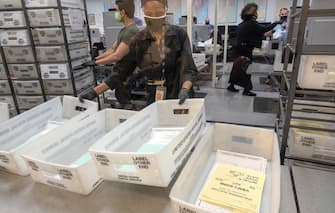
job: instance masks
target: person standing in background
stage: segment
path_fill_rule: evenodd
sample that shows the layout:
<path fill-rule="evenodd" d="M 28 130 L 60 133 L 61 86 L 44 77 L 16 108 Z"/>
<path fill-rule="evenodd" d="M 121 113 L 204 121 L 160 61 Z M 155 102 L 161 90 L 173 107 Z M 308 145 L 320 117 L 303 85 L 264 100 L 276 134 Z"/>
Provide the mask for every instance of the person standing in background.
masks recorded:
<path fill-rule="evenodd" d="M 265 33 L 273 29 L 277 24 L 282 22 L 276 22 L 267 26 L 263 26 L 257 22 L 258 14 L 258 5 L 254 3 L 246 4 L 241 13 L 241 17 L 243 22 L 238 25 L 237 30 L 237 43 L 233 46 L 234 64 L 230 76 L 229 85 L 227 89 L 232 92 L 239 92 L 233 85 L 238 85 L 244 88 L 243 95 L 248 96 L 256 96 L 256 94 L 251 91 L 253 87 L 251 80 L 251 75 L 247 74 L 247 70 L 248 66 L 252 63 L 253 56 L 252 54 L 255 47 L 261 47 L 263 38 Z"/>
<path fill-rule="evenodd" d="M 287 8 L 281 8 L 279 14 L 281 24 L 277 24 L 274 28 L 274 29 L 265 33 L 265 36 L 271 36 L 274 38 L 272 39 L 278 40 L 283 44 L 285 44 L 287 39 L 287 23 L 289 11 Z"/>
<path fill-rule="evenodd" d="M 205 20 L 205 25 L 209 26 L 208 27 L 208 33 L 210 38 L 213 33 L 214 31 L 214 27 L 211 23 L 210 25 L 210 20 L 211 19 L 207 18 Z"/>
<path fill-rule="evenodd" d="M 111 48 L 101 55 L 95 58 L 94 64 L 103 65 L 108 65 L 116 63 L 123 63 L 124 58 L 126 58 L 129 51 L 129 45 L 133 37 L 138 33 L 138 29 L 134 21 L 134 17 L 135 9 L 134 0 L 116 0 L 116 4 L 115 21 L 122 22 L 124 26 L 118 35 L 118 38 Z M 83 101 L 85 99 L 93 99 L 98 96 L 96 94 L 106 90 L 110 87 L 105 83 L 103 83 L 94 88 L 91 87 L 82 92 L 79 96 L 80 101 Z M 119 88 L 115 91 L 115 95 L 119 103 L 124 106 L 130 104 L 130 88 L 126 88 L 125 86 Z"/>
<path fill-rule="evenodd" d="M 117 89 L 123 86 L 123 82 L 127 81 L 133 77 L 136 68 L 140 69 L 139 74 L 146 78 L 147 104 L 151 104 L 160 97 L 164 97 L 167 99 L 175 99 L 179 98 L 179 104 L 183 104 L 187 99 L 193 95 L 193 82 L 197 73 L 197 69 L 193 60 L 189 39 L 186 32 L 178 26 L 170 25 L 166 23 L 166 14 L 168 7 L 167 0 L 142 0 L 142 6 L 146 24 L 146 28 L 137 34 L 130 44 L 129 53 L 124 61 L 118 63 L 113 67 L 117 72 L 110 75 L 104 84 L 108 86 L 99 88 L 102 90 L 97 90 L 90 96 L 83 96 L 83 98 L 89 99 L 93 99 L 108 89 Z"/>
<path fill-rule="evenodd" d="M 138 31 L 138 29 L 134 21 L 134 17 L 135 7 L 133 0 L 116 0 L 116 4 L 115 21 L 122 22 L 124 26 L 119 33 L 117 41 L 111 46 L 113 47 L 109 49 L 104 53 L 96 58 L 96 64 L 106 65 L 107 64 L 112 64 L 117 62 L 121 60 L 124 56 L 128 54 L 129 50 L 129 43 L 132 37 L 134 37 Z"/>

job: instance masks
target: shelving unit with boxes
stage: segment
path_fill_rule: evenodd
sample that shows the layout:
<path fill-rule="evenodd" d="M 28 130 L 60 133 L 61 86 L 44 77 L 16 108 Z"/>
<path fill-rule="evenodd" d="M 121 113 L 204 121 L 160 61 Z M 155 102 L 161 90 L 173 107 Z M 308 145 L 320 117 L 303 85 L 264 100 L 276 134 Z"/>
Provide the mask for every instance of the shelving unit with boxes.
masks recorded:
<path fill-rule="evenodd" d="M 281 163 L 284 164 L 286 158 L 305 164 L 310 163 L 317 165 L 335 166 L 335 71 L 335 39 L 333 35 L 335 20 L 335 3 L 331 0 L 326 8 L 322 8 L 316 1 L 304 0 L 302 8 L 297 11 L 297 0 L 293 0 L 290 23 L 297 23 L 296 19 L 300 19 L 298 24 L 289 24 L 288 43 L 286 46 L 285 62 L 281 87 L 281 98 L 280 100 L 281 112 L 280 120 L 277 126 L 277 131 L 281 133 Z M 289 73 L 288 69 L 289 53 L 294 53 L 294 57 L 293 70 Z M 298 25 L 298 29 L 294 28 Z"/>
<path fill-rule="evenodd" d="M 15 1 L 0 3 L 1 12 L 0 17 L 4 17 L 0 23 L 0 36 L 5 58 L 5 63 L 8 70 L 8 79 L 12 83 L 16 96 L 14 96 L 17 102 L 19 112 L 29 109 L 55 96 L 70 95 L 75 96 L 83 90 L 96 83 L 92 68 L 81 66 L 86 62 L 90 61 L 90 45 L 89 30 L 87 23 L 86 2 L 78 0 L 49 0 L 45 1 L 35 0 L 13 0 Z"/>

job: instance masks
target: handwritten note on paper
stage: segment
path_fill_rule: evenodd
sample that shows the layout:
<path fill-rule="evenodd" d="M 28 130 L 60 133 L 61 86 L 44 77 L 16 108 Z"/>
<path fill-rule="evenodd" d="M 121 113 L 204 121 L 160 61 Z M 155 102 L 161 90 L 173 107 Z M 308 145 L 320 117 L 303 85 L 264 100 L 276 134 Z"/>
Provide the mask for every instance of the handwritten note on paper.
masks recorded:
<path fill-rule="evenodd" d="M 220 206 L 227 209 L 231 209 L 235 212 L 248 213 L 256 213 L 259 211 L 265 179 L 265 175 L 261 173 L 250 170 L 223 164 L 218 164 L 216 169 L 213 173 L 209 178 L 209 180 L 200 195 L 200 200 L 214 205 Z"/>

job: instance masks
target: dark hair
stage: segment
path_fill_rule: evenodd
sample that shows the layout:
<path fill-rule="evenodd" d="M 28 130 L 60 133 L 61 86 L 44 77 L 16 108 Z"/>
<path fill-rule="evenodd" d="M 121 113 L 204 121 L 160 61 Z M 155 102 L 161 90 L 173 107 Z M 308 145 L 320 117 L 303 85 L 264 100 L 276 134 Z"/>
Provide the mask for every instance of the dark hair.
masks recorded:
<path fill-rule="evenodd" d="M 141 2 L 142 8 L 146 2 L 153 1 L 157 1 L 161 3 L 166 7 L 164 8 L 168 8 L 168 0 L 141 0 Z"/>
<path fill-rule="evenodd" d="M 281 13 L 283 10 L 287 10 L 285 11 L 289 12 L 288 8 L 281 8 L 280 11 Z"/>
<path fill-rule="evenodd" d="M 258 10 L 258 5 L 255 3 L 250 3 L 246 5 L 245 6 L 242 10 L 241 14 L 241 18 L 242 20 L 246 20 L 248 15 L 252 15 L 250 14 L 250 10 L 253 8 L 257 8 L 255 9 Z"/>
<path fill-rule="evenodd" d="M 124 10 L 127 16 L 127 17 L 132 18 L 134 18 L 135 8 L 134 0 L 116 0 L 115 2 L 118 7 L 120 11 L 123 10 Z"/>

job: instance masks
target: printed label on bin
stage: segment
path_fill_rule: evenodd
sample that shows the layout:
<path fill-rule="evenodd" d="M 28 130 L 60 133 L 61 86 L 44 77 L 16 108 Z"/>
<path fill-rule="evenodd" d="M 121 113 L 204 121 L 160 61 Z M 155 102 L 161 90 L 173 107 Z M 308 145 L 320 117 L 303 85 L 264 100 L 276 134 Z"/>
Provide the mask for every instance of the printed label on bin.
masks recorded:
<path fill-rule="evenodd" d="M 0 161 L 4 163 L 9 164 L 10 162 L 9 158 L 5 155 L 0 155 Z"/>
<path fill-rule="evenodd" d="M 39 168 L 36 163 L 32 161 L 28 161 L 28 165 L 32 168 L 31 169 L 37 172 L 39 171 Z"/>
<path fill-rule="evenodd" d="M 149 169 L 151 164 L 149 159 L 147 157 L 141 156 L 139 157 L 133 157 L 132 159 L 134 164 L 140 169 Z"/>
<path fill-rule="evenodd" d="M 179 213 L 198 213 L 195 211 L 185 207 L 179 206 Z"/>
<path fill-rule="evenodd" d="M 73 175 L 71 171 L 64 169 L 59 169 L 58 172 L 61 177 L 67 180 L 71 180 L 73 179 Z"/>
<path fill-rule="evenodd" d="M 95 155 L 97 162 L 98 162 L 103 166 L 109 166 L 110 161 L 109 160 L 107 157 L 107 156 L 100 154 L 96 154 L 96 157 Z"/>
<path fill-rule="evenodd" d="M 118 175 L 118 179 L 121 181 L 127 181 L 138 182 L 142 182 L 142 179 L 140 177 L 136 176 L 120 175 Z"/>

